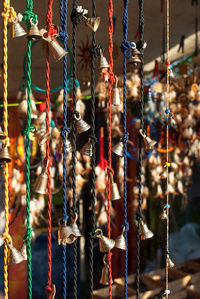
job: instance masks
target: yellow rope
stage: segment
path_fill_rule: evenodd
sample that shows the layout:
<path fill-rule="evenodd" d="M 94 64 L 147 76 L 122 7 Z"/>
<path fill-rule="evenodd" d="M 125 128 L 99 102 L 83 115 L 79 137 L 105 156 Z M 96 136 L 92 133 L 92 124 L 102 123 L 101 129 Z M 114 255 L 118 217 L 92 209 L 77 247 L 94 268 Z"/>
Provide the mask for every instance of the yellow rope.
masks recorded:
<path fill-rule="evenodd" d="M 2 14 L 3 20 L 3 96 L 4 114 L 3 112 L 4 118 L 3 124 L 4 128 L 4 132 L 6 136 L 4 143 L 5 146 L 9 146 L 8 129 L 8 122 L 7 99 L 7 80 L 8 76 L 7 55 L 8 50 L 7 47 L 7 28 L 8 22 L 12 22 L 12 20 L 16 18 L 16 14 L 14 10 L 10 5 L 10 1 L 8 0 L 4 0 L 4 4 L 3 6 L 4 10 Z M 4 243 L 4 298 L 7 299 L 8 297 L 8 255 L 9 245 L 11 242 L 11 238 L 9 234 L 9 206 L 8 183 L 8 165 L 9 164 L 5 163 L 4 168 L 4 172 L 5 188 L 4 192 L 5 202 L 5 231 L 3 235 Z"/>

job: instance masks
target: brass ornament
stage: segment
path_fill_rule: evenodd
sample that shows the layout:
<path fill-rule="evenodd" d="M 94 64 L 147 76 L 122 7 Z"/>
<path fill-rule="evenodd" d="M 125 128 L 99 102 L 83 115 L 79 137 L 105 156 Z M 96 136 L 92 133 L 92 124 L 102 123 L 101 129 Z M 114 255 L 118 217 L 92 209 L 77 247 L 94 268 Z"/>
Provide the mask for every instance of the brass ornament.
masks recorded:
<path fill-rule="evenodd" d="M 33 18 L 30 18 L 30 24 L 31 26 L 27 37 L 32 40 L 36 40 L 41 39 L 41 35 L 39 30 L 38 27 L 38 19 L 34 25 L 33 20 Z"/>
<path fill-rule="evenodd" d="M 91 157 L 93 154 L 93 147 L 91 138 L 89 138 L 88 142 L 84 145 L 80 151 L 81 154 L 84 155 Z"/>
<path fill-rule="evenodd" d="M 9 153 L 8 148 L 9 147 L 5 146 L 0 150 L 0 163 L 5 163 L 3 162 L 8 163 L 12 161 L 12 160 Z"/>
<path fill-rule="evenodd" d="M 45 195 L 46 193 L 47 185 L 48 181 L 48 177 L 46 172 L 46 168 L 37 178 L 35 184 L 34 190 L 36 193 Z"/>
<path fill-rule="evenodd" d="M 151 151 L 153 149 L 157 142 L 153 140 L 145 134 L 142 130 L 141 128 L 139 131 L 140 134 L 143 138 L 145 145 L 146 150 L 150 150 Z"/>
<path fill-rule="evenodd" d="M 115 247 L 123 250 L 126 250 L 126 241 L 124 236 L 125 228 L 126 227 L 124 227 L 121 234 L 116 238 L 115 243 Z"/>
<path fill-rule="evenodd" d="M 123 157 L 124 147 L 122 140 L 121 141 L 116 144 L 116 145 L 112 147 L 112 152 L 113 152 L 117 155 L 121 157 Z"/>
<path fill-rule="evenodd" d="M 82 121 L 81 116 L 79 112 L 78 111 L 75 115 L 74 113 L 74 118 L 76 122 L 76 125 L 77 133 L 80 134 L 87 131 L 91 128 L 91 126 L 83 120 Z"/>
<path fill-rule="evenodd" d="M 111 189 L 112 199 L 113 201 L 118 200 L 121 198 L 117 184 L 113 181 L 113 175 L 111 175 Z"/>
<path fill-rule="evenodd" d="M 151 232 L 148 228 L 146 222 L 145 224 L 142 218 L 140 221 L 140 229 L 141 239 L 144 240 L 151 238 L 154 236 L 153 232 Z"/>
<path fill-rule="evenodd" d="M 100 252 L 104 252 L 103 253 L 110 251 L 115 245 L 115 241 L 112 239 L 104 236 L 102 230 L 100 229 L 97 229 L 95 232 L 98 239 L 99 237 L 99 246 Z"/>

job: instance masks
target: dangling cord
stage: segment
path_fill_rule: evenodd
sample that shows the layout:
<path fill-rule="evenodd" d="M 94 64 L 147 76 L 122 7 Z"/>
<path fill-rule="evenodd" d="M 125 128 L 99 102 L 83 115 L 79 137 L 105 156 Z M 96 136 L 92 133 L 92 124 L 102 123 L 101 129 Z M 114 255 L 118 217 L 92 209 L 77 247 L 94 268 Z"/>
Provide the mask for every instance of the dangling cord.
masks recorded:
<path fill-rule="evenodd" d="M 140 228 L 140 224 L 142 212 L 142 182 L 141 178 L 142 174 L 142 151 L 143 141 L 140 135 L 139 136 L 139 162 L 138 169 L 139 189 L 138 208 L 138 212 L 137 223 L 138 221 L 137 230 L 137 243 L 136 264 L 136 298 L 139 299 L 140 297 L 140 256 L 141 258 L 140 249 L 141 244 L 140 235 L 141 235 Z M 144 128 L 144 80 L 143 76 L 144 60 L 144 54 L 143 52 L 144 50 L 142 46 L 140 50 L 141 54 L 141 59 L 140 80 L 141 80 L 140 87 L 140 100 L 139 104 L 140 122 L 140 128 L 143 132 Z M 140 36 L 140 40 L 139 38 L 140 45 L 144 44 L 143 38 L 144 30 L 144 21 L 143 4 L 143 0 L 139 0 L 139 22 Z"/>
<path fill-rule="evenodd" d="M 63 86 L 64 90 L 63 101 L 63 125 L 61 133 L 61 135 L 63 139 L 63 216 L 62 221 L 63 223 L 67 223 L 68 218 L 67 211 L 67 170 L 66 166 L 67 160 L 67 150 L 66 146 L 67 138 L 67 134 L 69 133 L 69 129 L 67 125 L 67 55 L 64 56 L 63 65 Z M 60 0 L 60 12 L 61 26 L 59 29 L 59 35 L 62 40 L 64 45 L 64 49 L 67 50 L 67 42 L 68 38 L 67 29 L 67 19 L 68 1 L 64 0 L 64 6 L 63 4 L 63 0 Z M 67 297 L 67 257 L 66 246 L 64 245 L 62 246 L 63 256 L 63 298 L 66 299 Z"/>
<path fill-rule="evenodd" d="M 111 115 L 112 93 L 112 85 L 114 76 L 113 75 L 113 4 L 112 0 L 109 0 L 108 7 L 109 24 L 108 25 L 108 36 L 109 40 L 108 41 L 109 63 L 109 71 L 108 92 L 108 105 L 109 103 L 108 112 L 108 164 L 108 170 L 107 185 L 108 207 L 108 212 L 107 210 L 108 218 L 108 222 L 107 226 L 108 234 L 108 238 L 112 237 L 111 236 L 111 217 L 110 213 L 111 203 L 111 178 L 112 172 L 111 174 L 112 169 L 111 150 Z M 109 250 L 108 255 L 109 277 L 109 298 L 112 298 L 112 278 L 111 257 L 111 253 Z"/>
<path fill-rule="evenodd" d="M 75 119 L 76 118 L 72 117 L 72 173 L 71 171 L 72 178 L 73 202 L 72 211 L 73 217 L 74 219 L 76 212 L 77 214 L 76 201 L 76 172 L 75 168 L 76 164 L 76 126 Z M 73 23 L 72 42 L 73 67 L 73 112 L 75 112 L 76 108 L 76 76 L 77 78 L 76 71 L 76 34 L 77 24 L 75 20 L 71 17 Z M 76 299 L 77 297 L 77 239 L 73 244 L 73 268 L 74 272 L 73 277 L 73 298 Z M 73 0 L 73 11 L 75 11 L 78 5 L 78 1 L 77 0 Z"/>
<path fill-rule="evenodd" d="M 32 268 L 31 243 L 31 239 L 32 231 L 30 223 L 30 143 L 29 134 L 33 128 L 31 125 L 31 40 L 28 40 L 27 45 L 27 124 L 24 134 L 25 132 L 26 140 L 26 203 L 27 217 L 26 228 L 27 228 L 25 237 L 23 238 L 26 240 L 27 250 L 27 256 L 28 276 L 28 284 L 29 298 L 32 298 Z M 36 23 L 37 19 L 37 16 L 32 12 L 33 8 L 33 1 L 31 0 L 27 0 L 26 3 L 26 10 L 23 14 L 23 20 L 27 22 L 26 23 L 28 30 L 30 29 L 30 21 L 31 17 L 33 19 L 33 23 Z"/>
<path fill-rule="evenodd" d="M 55 291 L 54 287 L 52 284 L 52 261 L 51 240 L 51 206 L 52 202 L 51 185 L 51 175 L 50 170 L 51 172 L 50 150 L 50 140 L 48 137 L 46 144 L 46 159 L 45 163 L 46 163 L 45 167 L 47 167 L 47 175 L 48 179 L 47 181 L 48 201 L 47 205 L 48 221 L 48 280 L 46 288 L 47 296 L 48 298 L 52 298 L 52 295 Z M 50 105 L 50 65 L 49 48 L 47 43 L 46 45 L 46 133 L 50 133 L 49 115 Z M 48 0 L 48 7 L 46 19 L 47 35 L 48 36 L 52 34 L 53 34 L 54 28 L 52 24 L 52 10 L 53 0 Z"/>
<path fill-rule="evenodd" d="M 8 60 L 7 53 L 8 52 L 7 45 L 7 28 L 8 22 L 12 22 L 12 18 L 15 19 L 16 15 L 14 10 L 10 5 L 10 1 L 6 0 L 4 0 L 4 4 L 3 6 L 4 10 L 2 14 L 3 20 L 3 102 L 4 110 L 3 114 L 4 118 L 3 123 L 4 129 L 4 133 L 6 137 L 4 144 L 5 146 L 9 146 L 8 129 L 8 121 L 7 100 L 7 83 L 8 73 L 7 58 Z M 11 241 L 11 238 L 9 234 L 9 205 L 8 182 L 8 164 L 4 162 L 4 197 L 5 207 L 4 205 L 5 211 L 5 230 L 3 235 L 4 243 L 4 298 L 7 299 L 8 297 L 8 246 Z"/>
<path fill-rule="evenodd" d="M 95 225 L 95 177 L 96 155 L 96 148 L 95 143 L 93 137 L 92 141 L 92 147 L 91 168 L 92 166 L 91 173 L 91 230 L 90 234 L 89 253 L 89 298 L 93 298 L 93 288 L 94 284 L 93 279 L 93 252 L 94 238 L 96 226 Z M 95 54 L 96 46 L 96 37 L 95 39 L 96 34 L 93 30 L 92 32 L 92 39 L 91 60 L 91 128 L 92 132 L 91 133 L 94 138 L 95 137 L 95 64 L 96 52 Z M 92 17 L 96 18 L 96 0 L 92 0 Z"/>
<path fill-rule="evenodd" d="M 168 298 L 168 296 L 170 291 L 168 290 L 169 284 L 169 279 L 168 275 L 169 267 L 169 195 L 168 191 L 169 179 L 169 173 L 168 169 L 169 165 L 169 112 L 170 114 L 169 106 L 170 86 L 170 59 L 169 55 L 170 43 L 170 33 L 169 29 L 170 25 L 169 20 L 169 15 L 170 11 L 169 4 L 169 0 L 166 0 L 166 26 L 167 30 L 166 35 L 167 42 L 166 40 L 167 48 L 167 59 L 166 63 L 167 67 L 167 87 L 166 108 L 166 114 L 167 118 L 166 127 L 166 171 L 167 175 L 166 182 L 166 206 L 165 204 L 167 216 L 166 223 L 166 272 L 165 270 L 166 277 L 165 298 L 169 299 Z"/>

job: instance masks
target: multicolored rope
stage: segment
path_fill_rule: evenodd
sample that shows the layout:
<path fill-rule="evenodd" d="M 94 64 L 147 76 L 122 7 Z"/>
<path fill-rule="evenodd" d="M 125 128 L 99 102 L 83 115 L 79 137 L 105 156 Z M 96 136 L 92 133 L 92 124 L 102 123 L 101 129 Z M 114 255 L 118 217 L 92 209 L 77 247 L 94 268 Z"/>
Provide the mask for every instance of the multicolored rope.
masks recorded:
<path fill-rule="evenodd" d="M 2 18 L 3 16 L 3 103 L 4 109 L 3 114 L 4 118 L 3 121 L 4 133 L 6 137 L 4 141 L 4 145 L 8 147 L 9 146 L 8 129 L 8 125 L 7 94 L 8 67 L 7 62 L 8 58 L 7 53 L 8 55 L 7 40 L 7 27 L 8 23 L 15 19 L 16 15 L 14 9 L 10 5 L 10 0 L 4 0 Z M 4 299 L 8 299 L 8 255 L 9 247 L 8 247 L 11 242 L 11 237 L 9 234 L 9 204 L 8 181 L 8 164 L 4 163 L 4 198 L 5 220 L 5 230 L 3 235 L 4 243 Z"/>
<path fill-rule="evenodd" d="M 68 83 L 67 76 L 67 55 L 64 56 L 63 65 L 63 87 L 64 91 L 63 98 L 63 125 L 61 133 L 61 135 L 63 139 L 63 216 L 62 221 L 63 223 L 67 223 L 68 218 L 67 211 L 67 169 L 66 165 L 67 157 L 67 149 L 66 145 L 67 139 L 67 134 L 69 133 L 69 129 L 67 125 L 67 87 Z M 68 2 L 69 1 L 65 0 L 63 4 L 63 0 L 60 0 L 60 15 L 61 25 L 59 29 L 59 36 L 63 41 L 64 49 L 67 50 L 67 42 L 68 38 L 67 29 L 67 20 Z M 66 299 L 67 297 L 67 253 L 66 246 L 64 245 L 62 246 L 63 256 L 63 298 Z"/>
<path fill-rule="evenodd" d="M 124 168 L 124 182 L 123 180 L 124 188 L 124 195 L 123 193 L 124 201 L 124 224 L 125 230 L 124 235 L 126 244 L 125 257 L 125 272 L 124 293 L 124 298 L 127 298 L 127 289 L 128 267 L 128 237 L 127 235 L 129 228 L 128 220 L 127 215 L 127 142 L 128 138 L 127 127 L 127 119 L 126 121 L 127 115 L 127 103 L 126 92 L 127 94 L 126 87 L 126 71 L 127 73 L 126 66 L 127 56 L 130 56 L 131 44 L 128 40 L 127 42 L 128 30 L 128 6 L 129 0 L 124 0 L 124 11 L 122 24 L 123 26 L 123 41 L 121 45 L 121 49 L 123 53 L 124 56 L 123 61 L 123 135 L 124 133 L 123 140 L 123 146 Z"/>

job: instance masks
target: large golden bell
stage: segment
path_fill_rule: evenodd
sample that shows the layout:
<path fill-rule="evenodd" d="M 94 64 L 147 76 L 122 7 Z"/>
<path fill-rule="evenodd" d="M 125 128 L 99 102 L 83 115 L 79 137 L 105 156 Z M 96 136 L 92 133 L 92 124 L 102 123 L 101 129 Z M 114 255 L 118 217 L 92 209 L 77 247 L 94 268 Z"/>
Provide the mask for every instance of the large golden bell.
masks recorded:
<path fill-rule="evenodd" d="M 62 59 L 68 52 L 64 49 L 56 39 L 51 39 L 48 43 L 49 49 L 51 52 L 56 61 L 58 61 Z"/>
<path fill-rule="evenodd" d="M 7 163 L 11 162 L 12 159 L 11 158 L 9 153 L 8 148 L 9 147 L 5 146 L 0 150 L 0 163 L 5 163 L 3 162 Z"/>

